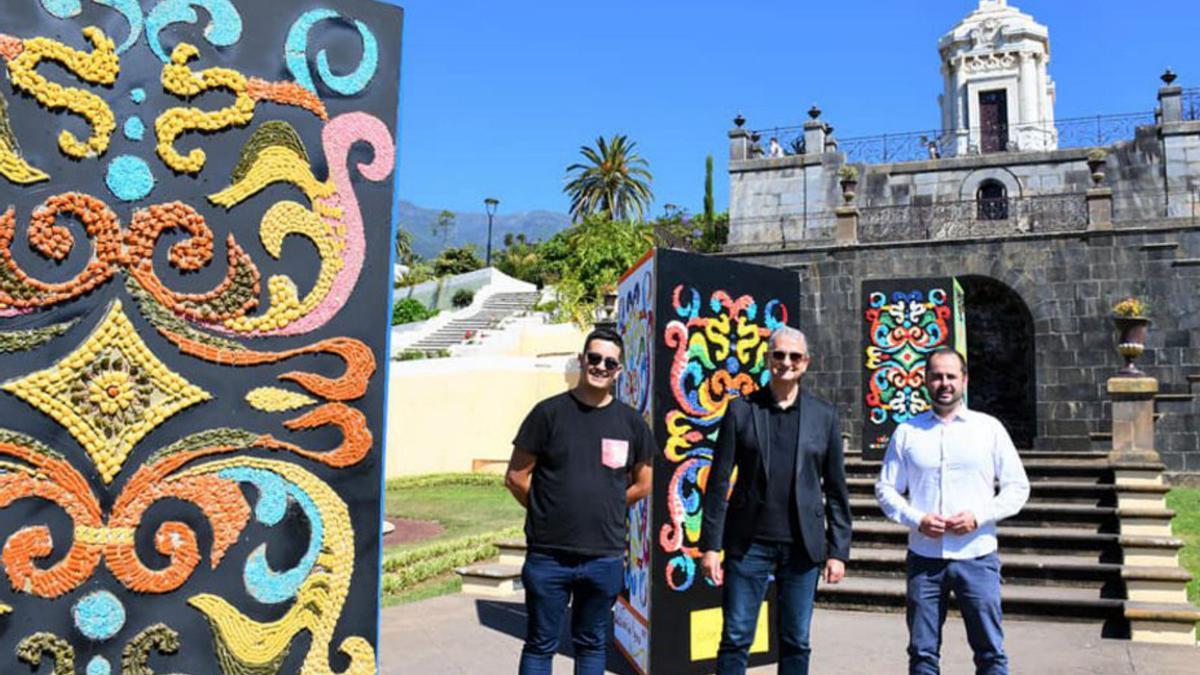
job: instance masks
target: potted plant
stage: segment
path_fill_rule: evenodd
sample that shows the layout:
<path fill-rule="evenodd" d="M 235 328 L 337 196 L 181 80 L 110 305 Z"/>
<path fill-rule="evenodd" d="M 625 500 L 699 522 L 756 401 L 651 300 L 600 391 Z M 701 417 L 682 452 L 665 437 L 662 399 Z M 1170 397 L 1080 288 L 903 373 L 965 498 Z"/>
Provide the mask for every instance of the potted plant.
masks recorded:
<path fill-rule="evenodd" d="M 1131 296 L 1122 299 L 1112 306 L 1112 319 L 1119 334 L 1117 351 L 1127 362 L 1118 374 L 1125 376 L 1137 377 L 1146 375 L 1133 363 L 1144 351 L 1145 340 L 1151 320 L 1148 315 L 1150 310 L 1149 303 L 1139 298 Z"/>
<path fill-rule="evenodd" d="M 1105 176 L 1104 169 L 1106 165 L 1108 153 L 1102 148 L 1094 148 L 1088 152 L 1086 161 L 1095 187 L 1099 187 Z"/>
<path fill-rule="evenodd" d="M 847 164 L 842 166 L 837 173 L 842 190 L 842 195 L 844 200 L 848 205 L 855 197 L 855 190 L 857 186 L 859 178 L 859 172 L 856 167 Z"/>

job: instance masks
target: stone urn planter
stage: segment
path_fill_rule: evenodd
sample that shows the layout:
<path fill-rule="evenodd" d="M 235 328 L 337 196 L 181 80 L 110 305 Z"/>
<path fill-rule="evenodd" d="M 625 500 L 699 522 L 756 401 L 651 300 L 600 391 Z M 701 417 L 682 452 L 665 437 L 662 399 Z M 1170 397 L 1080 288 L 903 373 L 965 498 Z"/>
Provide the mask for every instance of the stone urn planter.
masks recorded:
<path fill-rule="evenodd" d="M 1117 348 L 1118 353 L 1126 360 L 1125 366 L 1119 371 L 1119 375 L 1131 377 L 1142 377 L 1146 374 L 1135 366 L 1135 360 L 1142 355 L 1151 319 L 1144 317 L 1136 317 L 1113 315 L 1112 319 L 1119 334 Z"/>
<path fill-rule="evenodd" d="M 857 181 L 843 180 L 840 183 L 842 190 L 842 198 L 846 204 L 850 204 L 855 199 L 856 193 Z"/>
<path fill-rule="evenodd" d="M 1099 187 L 1104 180 L 1107 161 L 1107 151 L 1097 148 L 1088 153 L 1086 162 L 1090 172 L 1090 176 L 1093 182 L 1094 187 Z"/>
<path fill-rule="evenodd" d="M 838 174 L 839 181 L 842 189 L 842 195 L 844 202 L 848 205 L 854 200 L 858 183 L 859 175 L 858 171 L 854 166 L 846 165 L 839 169 Z"/>

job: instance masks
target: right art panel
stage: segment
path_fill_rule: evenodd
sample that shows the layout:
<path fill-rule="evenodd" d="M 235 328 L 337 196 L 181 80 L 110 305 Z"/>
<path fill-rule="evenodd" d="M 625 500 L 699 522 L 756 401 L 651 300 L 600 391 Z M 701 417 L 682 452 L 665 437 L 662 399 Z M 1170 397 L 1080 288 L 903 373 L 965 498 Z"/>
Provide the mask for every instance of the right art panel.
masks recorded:
<path fill-rule="evenodd" d="M 955 278 L 914 279 L 865 281 L 862 288 L 864 331 L 863 345 L 864 355 L 863 384 L 864 406 L 862 440 L 863 456 L 870 460 L 881 458 L 897 425 L 930 408 L 924 386 L 925 365 L 930 352 L 948 346 L 966 355 L 966 334 L 961 287 Z"/>

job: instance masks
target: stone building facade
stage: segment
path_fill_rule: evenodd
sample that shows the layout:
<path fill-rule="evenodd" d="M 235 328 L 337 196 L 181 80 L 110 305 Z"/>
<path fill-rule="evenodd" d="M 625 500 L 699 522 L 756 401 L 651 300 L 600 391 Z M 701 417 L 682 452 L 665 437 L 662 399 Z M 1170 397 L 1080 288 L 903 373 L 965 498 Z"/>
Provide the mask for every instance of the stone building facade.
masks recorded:
<path fill-rule="evenodd" d="M 1129 294 L 1147 298 L 1153 307 L 1154 324 L 1140 366 L 1159 381 L 1157 445 L 1169 470 L 1200 472 L 1200 316 L 1200 90 L 1181 89 L 1166 72 L 1153 109 L 1141 114 L 1055 121 L 1045 29 L 1001 0 L 987 0 L 939 43 L 945 88 L 940 101 L 941 130 L 838 140 L 815 106 L 802 128 L 750 131 L 740 117 L 730 134 L 730 234 L 725 256 L 796 270 L 802 280 L 802 325 L 813 340 L 812 387 L 841 405 L 856 446 L 863 413 L 862 282 L 869 280 L 920 277 L 958 277 L 965 289 L 973 391 L 982 410 L 992 406 L 1010 425 L 1029 429 L 1023 440 L 1040 449 L 1083 449 L 1107 440 L 1111 420 L 1104 382 L 1121 366 L 1108 313 L 1114 301 Z M 764 157 L 759 149 L 766 135 L 779 136 L 793 152 L 781 157 Z M 997 89 L 1005 112 L 981 127 L 979 104 L 995 105 Z M 1028 141 L 1033 127 L 1045 130 L 1041 144 Z M 964 65 L 981 59 L 988 67 Z"/>

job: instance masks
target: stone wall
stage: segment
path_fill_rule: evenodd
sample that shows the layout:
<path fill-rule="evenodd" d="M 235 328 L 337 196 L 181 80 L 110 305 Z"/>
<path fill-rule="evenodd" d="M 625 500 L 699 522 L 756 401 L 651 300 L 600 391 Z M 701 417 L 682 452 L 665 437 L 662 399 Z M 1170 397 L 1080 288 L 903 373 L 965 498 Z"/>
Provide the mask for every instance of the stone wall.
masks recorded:
<path fill-rule="evenodd" d="M 843 429 L 852 435 L 853 448 L 860 444 L 862 406 L 860 345 L 863 326 L 860 292 L 863 279 L 933 276 L 986 276 L 1005 284 L 1024 300 L 1033 319 L 1036 391 L 1036 447 L 1048 449 L 1086 449 L 1094 446 L 1093 434 L 1110 431 L 1109 407 L 1104 392 L 1105 381 L 1121 366 L 1108 313 L 1115 299 L 1134 293 L 1151 301 L 1155 318 L 1145 354 L 1138 362 L 1147 373 L 1159 379 L 1163 393 L 1188 393 L 1188 375 L 1200 375 L 1200 234 L 1200 226 L 1188 219 L 1161 219 L 1147 226 L 1099 232 L 900 244 L 801 245 L 780 250 L 727 254 L 745 261 L 795 269 L 801 278 L 801 327 L 809 334 L 814 361 L 805 382 L 813 391 L 835 402 L 843 412 Z M 1200 404 L 1195 400 L 1163 400 L 1158 402 L 1157 446 L 1170 470 L 1200 472 Z M 988 354 L 972 354 L 973 359 L 986 359 Z"/>
<path fill-rule="evenodd" d="M 1047 151 L 998 153 L 903 162 L 869 164 L 853 161 L 825 136 L 819 119 L 806 124 L 806 147 L 822 151 L 774 158 L 756 157 L 750 133 L 740 129 L 730 132 L 730 251 L 762 249 L 833 238 L 833 210 L 843 202 L 837 171 L 848 164 L 858 169 L 859 183 L 854 203 L 867 214 L 872 209 L 974 201 L 981 183 L 992 179 L 1003 184 L 1010 199 L 1055 195 L 1078 195 L 1080 200 L 1092 184 L 1086 159 L 1092 137 L 1088 120 L 1075 120 L 1061 131 L 1070 133 L 1069 143 L 1078 147 Z M 1191 217 L 1200 213 L 1200 122 L 1183 119 L 1181 88 L 1172 86 L 1161 88 L 1157 113 L 1096 118 L 1095 135 L 1106 140 L 1123 139 L 1102 145 L 1108 154 L 1103 185 L 1113 191 L 1113 221 L 1120 223 L 1140 223 L 1166 217 Z M 846 146 L 861 147 L 863 143 L 847 141 Z"/>

